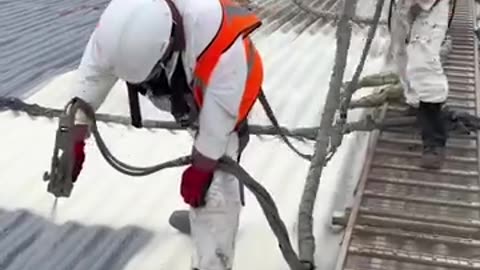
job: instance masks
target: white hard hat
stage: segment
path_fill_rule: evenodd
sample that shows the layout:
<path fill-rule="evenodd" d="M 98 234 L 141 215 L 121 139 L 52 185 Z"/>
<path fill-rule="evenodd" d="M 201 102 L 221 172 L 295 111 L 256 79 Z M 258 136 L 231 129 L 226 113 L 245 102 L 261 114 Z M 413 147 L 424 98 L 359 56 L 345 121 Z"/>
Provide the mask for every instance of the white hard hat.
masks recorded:
<path fill-rule="evenodd" d="M 96 39 L 101 50 L 113 67 L 113 73 L 120 78 L 126 81 L 134 83 L 139 83 L 146 79 L 155 65 L 164 55 L 170 42 L 173 21 L 171 12 L 169 7 L 164 0 L 113 0 L 105 10 L 100 19 L 99 24 L 96 30 Z"/>

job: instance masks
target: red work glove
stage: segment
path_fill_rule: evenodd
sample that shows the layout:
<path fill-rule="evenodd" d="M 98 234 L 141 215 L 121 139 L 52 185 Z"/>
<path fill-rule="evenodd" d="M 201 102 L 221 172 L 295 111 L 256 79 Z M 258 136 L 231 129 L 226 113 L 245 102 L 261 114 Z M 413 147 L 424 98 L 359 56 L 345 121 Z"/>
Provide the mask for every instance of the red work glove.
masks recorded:
<path fill-rule="evenodd" d="M 76 182 L 77 179 L 83 167 L 83 163 L 85 159 L 85 154 L 84 149 L 85 143 L 82 139 L 81 141 L 77 141 L 74 146 L 73 152 L 74 156 L 74 161 L 72 171 L 72 182 Z"/>
<path fill-rule="evenodd" d="M 193 160 L 192 165 L 187 168 L 184 172 L 182 176 L 180 191 L 181 195 L 186 203 L 190 205 L 195 208 L 206 205 L 205 197 L 213 179 L 214 172 L 217 162 L 204 156 L 194 149 L 192 154 Z"/>
<path fill-rule="evenodd" d="M 73 135 L 75 143 L 74 142 L 73 153 L 73 158 L 74 158 L 72 170 L 72 182 L 76 182 L 77 179 L 83 167 L 83 165 L 85 158 L 85 153 L 84 149 L 85 145 L 85 139 L 87 135 L 88 129 L 89 128 L 85 125 L 77 125 L 73 127 L 73 131 L 74 135 Z"/>

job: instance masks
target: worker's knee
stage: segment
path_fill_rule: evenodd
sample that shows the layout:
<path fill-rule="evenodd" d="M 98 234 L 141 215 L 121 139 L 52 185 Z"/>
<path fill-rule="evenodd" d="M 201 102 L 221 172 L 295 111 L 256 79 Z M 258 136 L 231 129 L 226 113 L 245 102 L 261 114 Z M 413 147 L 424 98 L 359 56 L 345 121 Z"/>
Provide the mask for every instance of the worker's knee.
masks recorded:
<path fill-rule="evenodd" d="M 429 102 L 443 102 L 447 99 L 448 93 L 448 83 L 446 75 L 444 73 L 442 68 L 437 61 L 437 59 L 429 58 L 426 59 L 425 56 L 419 56 L 419 58 L 408 62 L 406 74 L 411 91 L 414 91 L 420 101 Z"/>
<path fill-rule="evenodd" d="M 440 61 L 440 40 L 435 40 L 434 34 L 431 39 L 426 37 L 418 37 L 410 43 L 407 49 L 408 56 L 408 60 L 406 68 L 406 77 L 410 88 L 418 97 L 420 101 L 429 102 L 443 102 L 446 100 L 448 93 L 448 83 L 446 75 L 444 73 L 442 65 Z"/>
<path fill-rule="evenodd" d="M 236 179 L 217 178 L 212 185 L 208 193 L 205 207 L 192 209 L 190 213 L 191 233 L 194 247 L 192 259 L 193 267 L 204 270 L 228 270 L 233 266 L 235 240 L 239 224 L 239 218 L 241 207 L 239 192 L 239 186 L 236 182 Z"/>
<path fill-rule="evenodd" d="M 192 208 L 190 214 L 191 233 L 194 249 L 193 248 L 192 266 L 204 270 L 227 270 L 231 268 L 233 263 L 235 240 L 239 224 L 239 217 L 241 209 L 240 186 L 237 179 L 232 175 L 223 171 L 217 170 L 214 175 L 214 178 L 205 198 L 206 203 L 204 207 Z"/>
<path fill-rule="evenodd" d="M 410 80 L 410 86 L 413 93 L 417 96 L 419 101 L 434 103 L 438 103 L 445 102 L 448 96 L 448 84 L 446 76 L 442 73 L 430 72 L 425 72 L 421 73 L 411 73 L 409 76 Z"/>
<path fill-rule="evenodd" d="M 219 170 L 216 170 L 214 176 L 214 178 L 210 187 L 206 195 L 207 208 L 219 208 L 218 211 L 224 211 L 221 209 L 228 209 L 240 203 L 240 195 L 239 188 L 240 186 L 237 178 L 230 174 Z"/>

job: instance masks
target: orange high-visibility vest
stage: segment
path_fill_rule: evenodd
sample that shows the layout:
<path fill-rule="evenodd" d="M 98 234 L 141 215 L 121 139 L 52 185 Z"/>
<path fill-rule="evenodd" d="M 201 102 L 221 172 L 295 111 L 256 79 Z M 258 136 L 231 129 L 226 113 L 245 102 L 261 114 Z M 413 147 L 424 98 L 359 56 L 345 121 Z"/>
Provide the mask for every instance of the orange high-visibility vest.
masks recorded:
<path fill-rule="evenodd" d="M 230 0 L 220 0 L 222 7 L 223 13 L 221 25 L 215 37 L 210 44 L 197 59 L 197 62 L 193 74 L 193 94 L 198 107 L 202 108 L 204 94 L 208 86 L 211 75 L 221 56 L 234 42 L 238 37 L 243 36 L 243 40 L 246 53 L 247 67 L 247 77 L 244 91 L 238 113 L 237 121 L 237 125 L 245 119 L 253 106 L 259 94 L 263 80 L 263 67 L 261 58 L 257 50 L 248 36 L 251 32 L 260 27 L 262 23 L 255 15 L 245 8 Z"/>

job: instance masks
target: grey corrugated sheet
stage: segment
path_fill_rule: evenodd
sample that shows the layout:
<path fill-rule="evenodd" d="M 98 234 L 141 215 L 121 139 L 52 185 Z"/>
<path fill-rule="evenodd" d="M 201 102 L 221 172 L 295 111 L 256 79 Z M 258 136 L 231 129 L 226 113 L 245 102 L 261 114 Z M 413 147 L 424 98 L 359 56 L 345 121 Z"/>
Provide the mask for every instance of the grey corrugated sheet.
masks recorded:
<path fill-rule="evenodd" d="M 90 33 L 102 11 L 109 1 L 98 0 L 0 0 L 0 96 L 14 95 L 21 96 L 40 83 L 75 67 L 78 63 Z M 281 1 L 275 0 L 267 0 L 253 3 L 266 22 L 271 22 L 271 32 L 283 26 L 287 28 L 291 27 L 291 22 L 302 23 L 306 27 L 311 23 L 318 22 L 315 12 L 338 12 L 339 5 L 337 0 L 318 0 L 314 1 L 296 0 Z M 372 0 L 363 0 L 358 9 L 358 15 L 365 17 L 371 15 Z M 313 13 L 307 12 L 306 8 L 313 10 Z M 291 12 L 283 12 L 287 9 Z"/>
<path fill-rule="evenodd" d="M 89 35 L 103 9 L 108 1 L 102 0 L 0 0 L 0 96 L 11 95 L 19 96 L 25 93 L 40 82 L 71 69 L 78 63 Z"/>
<path fill-rule="evenodd" d="M 52 197 L 46 193 L 46 184 L 41 181 L 42 174 L 49 166 L 57 121 L 6 112 L 0 114 L 2 126 L 0 168 L 0 270 L 107 270 L 127 269 L 138 270 L 187 270 L 191 250 L 189 238 L 179 234 L 168 225 L 168 217 L 172 210 L 186 208 L 178 192 L 178 183 L 182 169 L 166 170 L 154 175 L 133 179 L 117 172 L 104 161 L 92 139 L 87 142 L 85 167 L 70 199 L 60 201 L 55 218 L 51 218 Z M 291 127 L 318 125 L 321 114 L 335 53 L 334 29 L 315 18 L 303 21 L 304 11 L 295 8 L 290 0 L 261 1 L 265 24 L 253 37 L 264 59 L 266 94 L 281 124 Z M 271 194 L 277 203 L 280 213 L 295 244 L 297 210 L 309 163 L 298 158 L 283 144 L 272 138 L 253 138 L 245 151 L 242 164 Z M 319 270 L 333 265 L 340 237 L 330 232 L 328 227 L 331 211 L 342 208 L 355 184 L 356 176 L 360 169 L 365 148 L 365 134 L 347 135 L 341 148 L 324 172 L 324 180 L 318 193 L 318 201 L 315 208 L 315 232 L 318 248 L 316 256 Z M 122 160 L 141 166 L 175 158 L 189 152 L 192 138 L 184 132 L 173 133 L 159 130 L 138 130 L 119 125 L 107 125 L 100 122 L 99 128 L 112 152 Z M 271 232 L 261 210 L 252 195 L 247 192 L 247 204 L 242 213 L 237 244 L 235 270 L 253 269 L 272 270 L 287 269 L 279 250 L 277 241 Z M 33 95 L 28 101 L 59 108 L 63 106 L 69 95 L 68 90 L 61 86 L 75 75 L 71 73 L 54 80 L 52 84 Z M 73 20 L 83 21 L 69 36 L 78 45 L 78 58 L 95 19 L 80 18 L 86 14 L 98 16 L 100 11 L 80 10 L 65 16 Z M 100 112 L 127 115 L 129 108 L 121 81 L 111 92 Z M 378 72 L 382 62 L 380 58 L 386 46 L 385 33 L 378 33 L 364 73 Z M 351 76 L 360 56 L 360 48 L 364 43 L 366 30 L 356 27 L 346 77 Z M 49 13 L 53 8 L 38 3 L 58 4 L 54 10 L 69 10 L 60 2 L 18 1 L 23 4 L 1 1 L 19 14 L 27 4 Z M 150 118 L 172 119 L 144 103 L 144 116 Z M 265 113 L 256 105 L 252 113 L 252 123 L 266 123 Z M 50 67 L 58 72 L 77 61 L 72 53 L 72 63 L 62 66 L 43 60 L 44 75 Z M 9 81 L 11 85 L 18 85 L 25 90 L 35 84 L 26 79 Z M 90 2 L 70 1 L 68 6 L 80 6 Z M 300 145 L 304 151 L 312 151 L 311 145 Z M 29 48 L 38 50 L 37 45 L 31 44 Z M 68 52 L 55 54 L 63 58 Z M 28 40 L 26 35 L 15 34 Z M 46 46 L 44 50 L 56 51 Z M 16 54 L 10 57 L 23 58 Z"/>
<path fill-rule="evenodd" d="M 343 7 L 343 0 L 286 0 L 284 1 L 272 0 L 255 1 L 251 4 L 260 14 L 265 22 L 270 23 L 273 31 L 279 29 L 283 31 L 287 31 L 293 28 L 294 29 L 301 32 L 312 24 L 321 25 L 332 22 L 321 16 L 326 13 L 331 13 L 340 15 Z M 356 18 L 367 19 L 372 19 L 375 4 L 378 0 L 363 0 L 358 2 L 356 13 Z M 381 21 L 386 22 L 390 0 L 385 0 Z M 303 25 L 304 27 L 295 28 L 294 25 Z M 290 12 L 285 12 L 286 9 Z"/>

